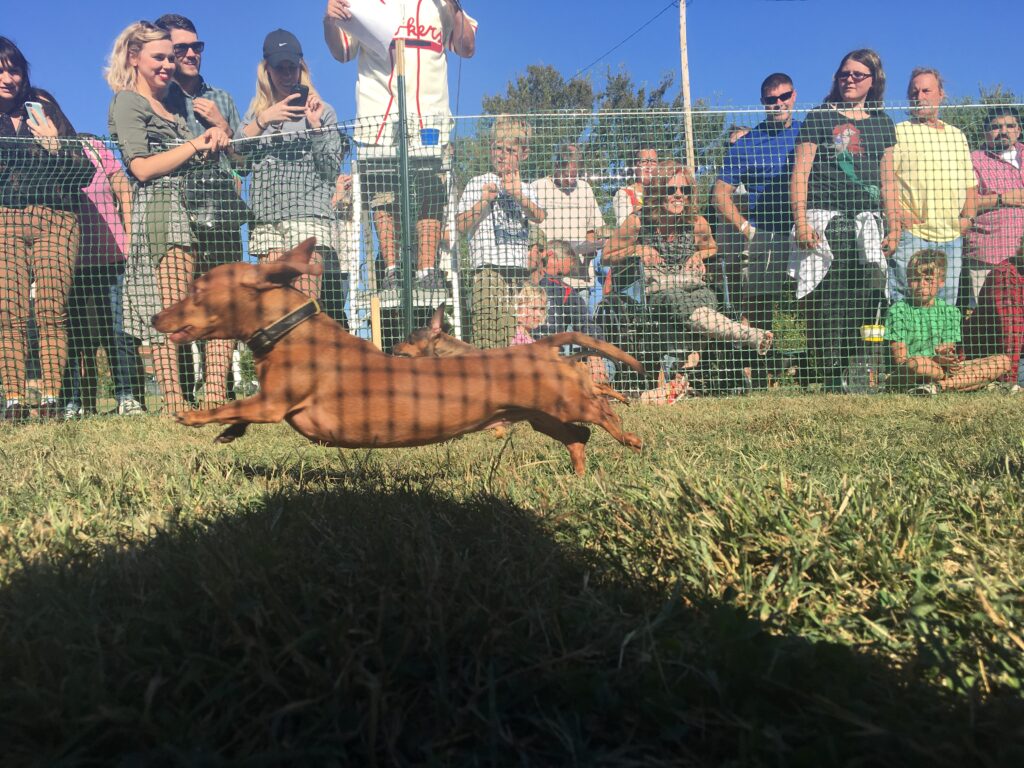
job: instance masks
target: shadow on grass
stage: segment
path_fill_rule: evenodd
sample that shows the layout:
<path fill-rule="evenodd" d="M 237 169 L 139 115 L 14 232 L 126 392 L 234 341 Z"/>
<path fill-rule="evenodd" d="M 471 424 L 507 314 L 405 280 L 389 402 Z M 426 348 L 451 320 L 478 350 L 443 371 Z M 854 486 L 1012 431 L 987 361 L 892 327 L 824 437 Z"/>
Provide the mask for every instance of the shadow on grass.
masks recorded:
<path fill-rule="evenodd" d="M 456 505 L 444 497 L 383 485 L 375 492 L 365 472 L 358 482 L 331 491 L 278 494 L 250 513 L 164 532 L 144 546 L 129 546 L 82 562 L 28 567 L 0 592 L 0 734 L 5 764 L 121 765 L 726 765 L 1024 765 L 1021 702 L 1004 698 L 981 705 L 957 700 L 876 659 L 839 646 L 773 634 L 726 603 L 689 606 L 645 584 L 626 583 L 597 559 L 559 544 L 556 532 L 532 515 L 491 496 Z"/>

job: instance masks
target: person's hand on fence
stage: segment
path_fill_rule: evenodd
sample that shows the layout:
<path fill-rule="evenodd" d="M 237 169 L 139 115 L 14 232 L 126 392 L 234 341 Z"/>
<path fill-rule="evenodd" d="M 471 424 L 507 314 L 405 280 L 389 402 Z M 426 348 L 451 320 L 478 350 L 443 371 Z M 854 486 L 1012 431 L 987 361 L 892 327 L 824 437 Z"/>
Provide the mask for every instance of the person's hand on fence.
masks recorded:
<path fill-rule="evenodd" d="M 481 200 L 488 205 L 490 205 L 496 200 L 500 193 L 500 188 L 496 183 L 490 182 L 483 185 L 481 196 Z"/>
<path fill-rule="evenodd" d="M 30 121 L 26 121 L 26 125 L 38 143 L 46 150 L 51 153 L 57 152 L 59 148 L 58 130 L 52 119 L 47 115 L 45 125 L 38 125 Z"/>
<path fill-rule="evenodd" d="M 230 146 L 230 138 L 226 132 L 219 128 L 215 127 L 211 127 L 202 134 L 191 141 L 201 155 L 206 156 L 212 153 L 226 149 Z"/>
<path fill-rule="evenodd" d="M 322 125 L 322 117 L 325 107 L 324 102 L 313 94 L 310 94 L 305 109 L 305 115 L 308 126 L 314 130 L 319 129 Z"/>
<path fill-rule="evenodd" d="M 193 108 L 195 112 L 207 125 L 219 128 L 226 133 L 231 133 L 230 125 L 217 106 L 212 100 L 200 97 L 193 100 Z"/>
<path fill-rule="evenodd" d="M 297 93 L 293 93 L 262 111 L 257 117 L 259 124 L 266 126 L 271 124 L 296 121 L 303 118 L 306 113 L 306 107 L 291 103 L 302 96 Z"/>
<path fill-rule="evenodd" d="M 815 250 L 819 245 L 821 241 L 820 235 L 806 221 L 796 224 L 795 231 L 795 237 L 798 245 L 805 250 Z"/>
<path fill-rule="evenodd" d="M 333 19 L 340 20 L 347 20 L 353 17 L 350 6 L 349 0 L 328 0 L 325 15 Z"/>
<path fill-rule="evenodd" d="M 501 181 L 503 190 L 518 201 L 522 201 L 523 193 L 521 177 L 518 170 L 511 170 L 502 174 Z"/>

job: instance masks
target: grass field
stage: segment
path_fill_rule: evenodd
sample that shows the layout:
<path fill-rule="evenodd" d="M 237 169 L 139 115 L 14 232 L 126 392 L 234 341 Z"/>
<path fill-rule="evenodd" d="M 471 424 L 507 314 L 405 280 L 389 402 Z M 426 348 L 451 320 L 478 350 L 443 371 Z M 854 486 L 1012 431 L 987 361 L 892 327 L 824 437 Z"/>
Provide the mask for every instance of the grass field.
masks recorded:
<path fill-rule="evenodd" d="M 163 419 L 101 420 L 0 430 L 0 740 L 3 765 L 484 765 L 488 766 L 835 765 L 1024 765 L 1024 400 L 988 394 L 945 398 L 753 396 L 623 412 L 649 447 L 638 457 L 599 433 L 590 443 L 590 475 L 577 480 L 560 445 L 518 426 L 506 442 L 483 433 L 431 448 L 344 452 L 311 446 L 285 426 L 257 427 L 233 446 L 212 445 L 215 428 L 189 431 Z"/>

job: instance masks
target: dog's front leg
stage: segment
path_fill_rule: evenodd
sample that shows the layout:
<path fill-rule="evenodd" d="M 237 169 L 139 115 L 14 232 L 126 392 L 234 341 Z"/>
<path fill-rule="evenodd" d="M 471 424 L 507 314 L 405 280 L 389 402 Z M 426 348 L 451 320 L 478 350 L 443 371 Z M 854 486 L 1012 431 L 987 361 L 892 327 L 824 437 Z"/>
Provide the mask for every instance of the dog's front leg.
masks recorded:
<path fill-rule="evenodd" d="M 228 442 L 243 435 L 247 425 L 251 423 L 276 423 L 284 420 L 289 408 L 288 404 L 267 396 L 263 392 L 241 401 L 233 401 L 209 410 L 187 411 L 176 415 L 177 421 L 186 426 L 196 427 L 214 423 L 234 425 L 226 430 L 217 438 L 217 442 Z"/>

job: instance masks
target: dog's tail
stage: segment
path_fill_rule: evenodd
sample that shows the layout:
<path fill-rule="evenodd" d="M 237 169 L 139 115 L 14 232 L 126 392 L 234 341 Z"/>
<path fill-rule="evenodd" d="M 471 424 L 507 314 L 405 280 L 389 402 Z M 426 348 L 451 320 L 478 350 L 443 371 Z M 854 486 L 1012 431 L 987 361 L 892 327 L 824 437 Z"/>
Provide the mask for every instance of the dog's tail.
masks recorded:
<path fill-rule="evenodd" d="M 612 344 L 602 341 L 585 334 L 574 332 L 562 332 L 540 339 L 535 343 L 556 347 L 568 344 L 580 346 L 597 352 L 603 357 L 623 363 L 639 373 L 643 373 L 644 369 L 642 364 L 632 356 Z"/>

